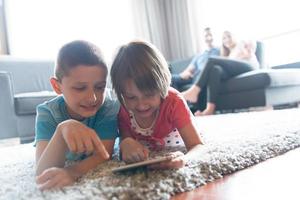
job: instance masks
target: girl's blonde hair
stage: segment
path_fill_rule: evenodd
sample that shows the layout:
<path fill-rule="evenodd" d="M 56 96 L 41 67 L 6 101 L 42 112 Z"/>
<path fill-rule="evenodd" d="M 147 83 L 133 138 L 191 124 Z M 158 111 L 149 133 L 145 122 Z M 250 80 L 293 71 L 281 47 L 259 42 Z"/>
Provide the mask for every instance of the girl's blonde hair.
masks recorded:
<path fill-rule="evenodd" d="M 139 90 L 148 93 L 159 92 L 162 98 L 164 98 L 167 96 L 171 81 L 171 75 L 169 70 L 168 65 L 165 59 L 157 48 L 153 45 L 144 41 L 133 41 L 125 45 L 121 46 L 114 60 L 112 65 L 110 74 L 111 74 L 112 85 L 117 95 L 120 102 L 124 104 L 122 96 L 124 92 L 124 84 L 126 80 L 131 79 L 133 80 Z"/>

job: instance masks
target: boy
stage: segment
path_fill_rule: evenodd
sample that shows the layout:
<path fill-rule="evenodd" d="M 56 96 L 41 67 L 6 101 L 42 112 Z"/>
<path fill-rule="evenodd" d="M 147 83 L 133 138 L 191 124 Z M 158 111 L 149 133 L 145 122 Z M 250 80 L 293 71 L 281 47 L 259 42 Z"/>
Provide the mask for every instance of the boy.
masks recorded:
<path fill-rule="evenodd" d="M 65 45 L 60 49 L 55 70 L 55 76 L 50 79 L 51 84 L 54 90 L 59 96 L 49 101 L 42 104 L 37 107 L 36 129 L 36 172 L 37 176 L 36 181 L 41 190 L 53 188 L 59 188 L 74 183 L 78 178 L 110 157 L 112 153 L 115 139 L 118 135 L 117 124 L 117 115 L 119 108 L 117 102 L 105 97 L 105 92 L 108 69 L 102 57 L 100 50 L 94 45 L 85 41 L 74 41 Z M 70 160 L 79 160 L 75 164 L 65 167 L 65 162 L 66 158 Z"/>

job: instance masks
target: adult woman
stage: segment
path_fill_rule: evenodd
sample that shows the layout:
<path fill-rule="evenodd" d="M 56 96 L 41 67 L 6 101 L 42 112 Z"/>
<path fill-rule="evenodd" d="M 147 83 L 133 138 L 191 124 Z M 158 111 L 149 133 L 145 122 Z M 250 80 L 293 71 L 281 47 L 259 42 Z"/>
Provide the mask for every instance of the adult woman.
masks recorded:
<path fill-rule="evenodd" d="M 201 88 L 207 87 L 208 91 L 207 104 L 205 110 L 201 112 L 199 111 L 195 112 L 195 115 L 210 115 L 214 113 L 216 108 L 216 103 L 218 95 L 220 88 L 221 82 L 238 75 L 252 70 L 259 67 L 259 64 L 255 55 L 256 46 L 255 43 L 242 41 L 238 42 L 229 31 L 225 31 L 222 38 L 221 57 L 210 57 L 207 62 L 197 82 L 189 89 L 183 92 L 182 93 L 186 100 L 192 103 L 196 103 L 198 99 L 198 96 L 201 91 Z"/>

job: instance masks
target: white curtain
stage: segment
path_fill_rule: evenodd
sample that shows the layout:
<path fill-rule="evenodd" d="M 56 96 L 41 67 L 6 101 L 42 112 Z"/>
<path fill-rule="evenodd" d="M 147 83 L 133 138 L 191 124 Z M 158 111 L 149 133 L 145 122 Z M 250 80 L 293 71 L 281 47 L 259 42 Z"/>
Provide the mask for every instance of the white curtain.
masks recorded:
<path fill-rule="evenodd" d="M 196 19 L 194 16 L 194 10 L 193 1 L 179 0 L 132 0 L 134 18 L 137 35 L 142 38 L 148 40 L 160 49 L 168 61 L 190 57 L 200 50 L 199 36 L 198 32 Z"/>
<path fill-rule="evenodd" d="M 9 52 L 8 47 L 6 26 L 5 13 L 4 4 L 3 0 L 0 0 L 0 55 L 4 54 L 8 54 Z"/>

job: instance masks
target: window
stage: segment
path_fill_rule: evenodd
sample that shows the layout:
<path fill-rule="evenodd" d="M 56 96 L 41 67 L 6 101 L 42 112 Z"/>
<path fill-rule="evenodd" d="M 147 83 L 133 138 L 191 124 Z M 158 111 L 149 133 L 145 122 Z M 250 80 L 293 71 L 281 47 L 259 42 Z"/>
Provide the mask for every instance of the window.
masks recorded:
<path fill-rule="evenodd" d="M 78 39 L 87 40 L 94 43 L 100 47 L 104 53 L 105 57 L 110 60 L 115 49 L 121 44 L 127 42 L 134 37 L 133 20 L 129 0 L 79 0 L 75 1 L 71 0 L 27 0 L 25 1 L 13 0 L 6 1 L 7 24 L 8 30 L 10 51 L 12 55 L 16 56 L 27 57 L 55 58 L 60 47 L 67 42 Z"/>
<path fill-rule="evenodd" d="M 259 40 L 264 43 L 265 63 L 267 66 L 271 66 L 298 61 L 300 61 L 300 49 L 299 45 L 300 39 L 300 23 L 298 19 L 300 18 L 300 13 L 298 10 L 298 1 L 292 0 L 267 1 L 255 0 L 246 0 L 242 1 L 238 0 L 228 0 L 224 1 L 214 0 L 196 0 L 198 3 L 197 7 L 199 8 L 198 15 L 198 21 L 204 26 L 210 26 L 217 32 L 220 38 L 223 31 L 228 29 L 242 38 Z M 219 38 L 218 42 L 220 45 L 221 41 Z"/>

